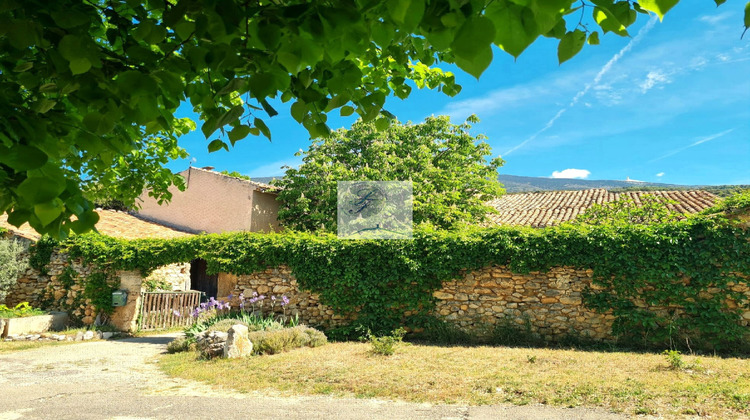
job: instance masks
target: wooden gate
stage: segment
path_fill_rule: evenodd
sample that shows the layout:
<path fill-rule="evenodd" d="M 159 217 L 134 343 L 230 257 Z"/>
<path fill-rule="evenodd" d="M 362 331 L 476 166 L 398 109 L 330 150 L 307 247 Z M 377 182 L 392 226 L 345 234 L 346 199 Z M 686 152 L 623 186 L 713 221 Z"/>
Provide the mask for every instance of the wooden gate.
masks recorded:
<path fill-rule="evenodd" d="M 187 292 L 142 292 L 141 309 L 139 324 L 139 330 L 148 330 L 165 329 L 180 326 L 188 326 L 192 324 L 193 320 L 191 313 L 200 304 L 201 292 L 197 291 L 189 291 Z"/>

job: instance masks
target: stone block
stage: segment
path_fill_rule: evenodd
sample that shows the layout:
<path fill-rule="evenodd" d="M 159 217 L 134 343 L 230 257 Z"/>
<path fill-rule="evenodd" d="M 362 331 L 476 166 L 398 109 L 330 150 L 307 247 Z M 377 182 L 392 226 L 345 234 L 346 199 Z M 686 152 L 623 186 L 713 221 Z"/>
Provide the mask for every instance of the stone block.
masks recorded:
<path fill-rule="evenodd" d="M 62 330 L 67 326 L 68 320 L 68 314 L 64 312 L 51 312 L 50 314 L 27 317 L 5 319 L 5 330 L 2 336 L 26 334 L 33 332 L 45 332 L 51 330 Z"/>
<path fill-rule="evenodd" d="M 434 297 L 441 300 L 446 300 L 453 299 L 453 295 L 452 294 L 440 291 L 437 291 L 433 293 L 433 295 Z"/>
<path fill-rule="evenodd" d="M 253 350 L 253 345 L 248 336 L 248 328 L 242 324 L 232 325 L 227 334 L 227 339 L 224 344 L 223 353 L 223 358 L 239 358 L 251 355 Z"/>

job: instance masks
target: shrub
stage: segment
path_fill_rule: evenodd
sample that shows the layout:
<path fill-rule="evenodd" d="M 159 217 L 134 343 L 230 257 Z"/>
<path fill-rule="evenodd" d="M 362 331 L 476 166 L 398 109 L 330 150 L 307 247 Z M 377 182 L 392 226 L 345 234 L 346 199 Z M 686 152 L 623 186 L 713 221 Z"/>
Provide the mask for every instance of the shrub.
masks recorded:
<path fill-rule="evenodd" d="M 398 328 L 388 335 L 378 336 L 374 336 L 369 330 L 366 339 L 372 346 L 371 353 L 388 356 L 394 354 L 397 345 L 401 344 L 406 331 L 404 328 Z"/>
<path fill-rule="evenodd" d="M 11 318 L 26 317 L 45 314 L 43 310 L 31 307 L 28 302 L 22 302 L 18 304 L 13 308 L 10 308 L 4 305 L 0 305 L 0 318 Z"/>
<path fill-rule="evenodd" d="M 28 258 L 24 255 L 26 250 L 21 242 L 13 239 L 0 239 L 0 302 L 4 301 L 11 288 L 15 285 L 20 274 L 24 272 L 28 266 Z"/>
<path fill-rule="evenodd" d="M 669 365 L 669 368 L 673 370 L 679 370 L 685 368 L 685 363 L 682 358 L 680 351 L 674 350 L 666 350 L 662 353 Z"/>
<path fill-rule="evenodd" d="M 312 328 L 305 326 L 296 326 L 296 327 L 277 330 L 256 331 L 249 334 L 249 338 L 253 345 L 253 354 L 275 354 L 301 347 L 316 347 L 321 346 L 327 343 L 327 339 L 324 333 Z"/>
<path fill-rule="evenodd" d="M 165 291 L 172 291 L 172 285 L 165 279 L 161 278 L 152 279 L 144 280 L 142 286 L 146 292 Z"/>
<path fill-rule="evenodd" d="M 181 352 L 191 351 L 195 350 L 195 341 L 186 337 L 179 337 L 167 344 L 167 352 L 171 354 Z"/>

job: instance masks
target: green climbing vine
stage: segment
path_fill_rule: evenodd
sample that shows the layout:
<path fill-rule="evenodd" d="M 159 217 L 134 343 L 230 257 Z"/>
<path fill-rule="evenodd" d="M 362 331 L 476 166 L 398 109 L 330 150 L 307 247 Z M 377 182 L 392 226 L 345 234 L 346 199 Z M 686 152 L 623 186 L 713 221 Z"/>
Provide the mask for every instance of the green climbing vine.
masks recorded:
<path fill-rule="evenodd" d="M 44 234 L 37 242 L 30 246 L 29 265 L 33 268 L 37 270 L 43 275 L 47 275 L 47 266 L 50 262 L 51 258 L 56 246 L 58 246 L 59 242 Z"/>
<path fill-rule="evenodd" d="M 746 338 L 747 328 L 741 326 L 742 310 L 747 311 L 748 301 L 745 293 L 750 273 L 750 232 L 722 217 L 699 216 L 685 220 L 643 225 L 566 225 L 544 229 L 512 227 L 472 228 L 456 231 L 416 229 L 413 240 L 342 240 L 333 235 L 290 232 L 275 234 L 236 233 L 203 235 L 167 240 L 122 240 L 96 235 L 81 235 L 65 244 L 70 254 L 102 269 L 115 270 L 139 270 L 145 275 L 154 269 L 167 264 L 188 262 L 195 258 L 206 259 L 209 272 L 249 274 L 266 268 L 285 264 L 291 267 L 302 288 L 319 294 L 322 301 L 341 314 L 356 311 L 360 322 L 384 329 L 401 324 L 417 325 L 434 305 L 432 294 L 443 282 L 455 278 L 462 269 L 474 270 L 489 265 L 507 265 L 516 272 L 543 271 L 559 265 L 593 269 L 596 288 L 588 289 L 583 303 L 591 309 L 615 314 L 614 334 L 662 346 L 674 337 L 686 335 L 719 349 L 734 345 Z M 403 311 L 411 311 L 417 314 L 405 319 Z"/>

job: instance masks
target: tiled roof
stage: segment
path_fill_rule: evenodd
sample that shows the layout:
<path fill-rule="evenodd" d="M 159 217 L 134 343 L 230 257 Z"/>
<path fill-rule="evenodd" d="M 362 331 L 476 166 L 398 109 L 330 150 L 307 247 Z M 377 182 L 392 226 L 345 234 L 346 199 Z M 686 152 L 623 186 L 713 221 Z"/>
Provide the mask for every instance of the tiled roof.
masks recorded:
<path fill-rule="evenodd" d="M 264 183 L 235 177 L 216 171 L 209 169 L 192 167 L 188 170 L 196 170 L 206 172 L 217 176 L 229 178 L 236 180 L 240 182 L 248 184 L 263 192 L 276 192 L 282 189 L 279 187 Z"/>
<path fill-rule="evenodd" d="M 104 235 L 125 239 L 159 238 L 163 239 L 167 239 L 186 236 L 190 236 L 191 234 L 177 230 L 155 223 L 141 219 L 129 213 L 111 210 L 97 210 L 100 219 L 96 226 L 97 230 Z M 7 223 L 7 216 L 3 213 L 0 217 L 0 226 L 9 230 L 15 234 L 33 240 L 39 239 L 40 235 L 27 224 L 25 224 L 18 228 Z"/>
<path fill-rule="evenodd" d="M 639 203 L 642 196 L 648 194 L 676 201 L 677 205 L 668 205 L 671 209 L 681 213 L 697 213 L 713 205 L 717 198 L 714 194 L 700 190 L 668 191 L 632 191 L 616 193 L 601 189 L 592 189 L 576 191 L 556 191 L 514 194 L 507 194 L 488 203 L 500 212 L 488 216 L 493 224 L 506 225 L 523 225 L 535 227 L 542 227 L 555 225 L 565 221 L 571 221 L 594 204 L 601 204 L 627 198 Z"/>

